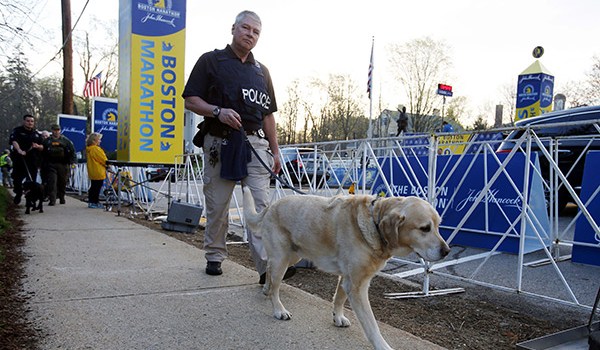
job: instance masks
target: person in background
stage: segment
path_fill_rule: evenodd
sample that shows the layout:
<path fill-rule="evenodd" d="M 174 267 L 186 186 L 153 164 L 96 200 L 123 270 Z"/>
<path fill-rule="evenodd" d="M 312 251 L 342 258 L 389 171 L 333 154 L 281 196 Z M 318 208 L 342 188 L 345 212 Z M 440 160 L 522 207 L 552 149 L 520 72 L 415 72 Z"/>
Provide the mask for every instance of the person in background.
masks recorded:
<path fill-rule="evenodd" d="M 45 190 L 49 198 L 48 206 L 54 206 L 58 197 L 60 204 L 65 204 L 65 195 L 66 187 L 70 173 L 70 166 L 77 162 L 75 149 L 73 143 L 68 138 L 61 134 L 61 128 L 57 123 L 51 126 L 51 135 L 44 140 L 43 162 L 42 171 L 45 175 L 43 179 L 45 182 Z"/>
<path fill-rule="evenodd" d="M 18 205 L 21 201 L 23 190 L 22 186 L 24 179 L 36 182 L 41 159 L 41 152 L 43 149 L 41 136 L 35 128 L 35 117 L 29 114 L 23 115 L 23 124 L 13 129 L 9 138 L 9 142 L 12 147 L 12 152 L 10 156 L 13 162 L 13 167 L 12 176 L 14 188 L 14 203 Z"/>
<path fill-rule="evenodd" d="M 12 161 L 10 157 L 10 150 L 6 149 L 0 157 L 0 167 L 1 169 L 3 186 L 8 188 L 12 188 L 13 184 L 11 176 L 11 170 L 13 165 Z"/>
<path fill-rule="evenodd" d="M 40 179 L 44 189 L 44 201 L 49 201 L 49 197 L 47 185 L 48 177 L 48 168 L 45 163 L 45 160 L 42 153 L 39 169 L 38 170 L 40 177 Z M 41 137 L 42 141 L 42 145 L 43 145 L 44 141 L 48 139 L 49 138 L 51 134 L 50 132 L 46 130 L 41 130 L 43 131 L 38 131 Z M 43 149 L 42 152 L 43 154 Z"/>
<path fill-rule="evenodd" d="M 281 167 L 275 117 L 277 107 L 271 78 L 268 69 L 256 60 L 251 51 L 256 45 L 262 31 L 262 24 L 258 15 L 250 11 L 243 11 L 237 15 L 231 30 L 232 42 L 223 49 L 205 53 L 197 61 L 189 77 L 182 95 L 187 109 L 205 117 L 205 127 L 207 131 L 203 144 L 204 154 L 204 190 L 207 222 L 205 230 L 204 247 L 207 263 L 205 272 L 209 275 L 222 275 L 221 263 L 227 256 L 226 237 L 228 230 L 228 215 L 231 196 L 237 181 L 250 188 L 258 211 L 267 206 L 270 175 L 253 153 L 249 160 L 245 143 L 246 138 L 264 162 L 277 174 Z M 248 232 L 249 248 L 259 276 L 259 283 L 265 284 L 266 254 L 261 237 Z M 296 271 L 290 266 L 284 278 L 291 277 Z M 268 155 L 269 149 L 274 156 Z"/>
<path fill-rule="evenodd" d="M 454 132 L 454 129 L 452 125 L 446 121 L 443 121 L 442 124 L 442 132 Z"/>
<path fill-rule="evenodd" d="M 88 176 L 91 182 L 88 192 L 88 208 L 96 208 L 103 209 L 103 206 L 99 202 L 99 195 L 104 181 L 106 177 L 107 157 L 103 149 L 99 146 L 101 142 L 102 134 L 98 133 L 91 133 L 86 140 L 86 152 Z"/>
<path fill-rule="evenodd" d="M 398 109 L 399 113 L 399 117 L 397 121 L 397 132 L 396 136 L 398 136 L 402 133 L 403 133 L 407 132 L 408 128 L 408 117 L 406 114 L 406 107 L 402 106 L 401 110 L 400 108 Z"/>

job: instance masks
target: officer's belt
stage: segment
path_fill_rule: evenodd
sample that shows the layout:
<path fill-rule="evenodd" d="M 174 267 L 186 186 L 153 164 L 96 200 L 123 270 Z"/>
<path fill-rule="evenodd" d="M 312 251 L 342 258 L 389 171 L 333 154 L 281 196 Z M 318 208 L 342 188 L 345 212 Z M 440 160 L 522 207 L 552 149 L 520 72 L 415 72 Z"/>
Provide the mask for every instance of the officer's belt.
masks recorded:
<path fill-rule="evenodd" d="M 249 135 L 253 135 L 261 138 L 265 138 L 265 134 L 263 130 L 264 129 L 258 129 L 256 130 L 245 130 L 246 135 L 251 136 Z"/>

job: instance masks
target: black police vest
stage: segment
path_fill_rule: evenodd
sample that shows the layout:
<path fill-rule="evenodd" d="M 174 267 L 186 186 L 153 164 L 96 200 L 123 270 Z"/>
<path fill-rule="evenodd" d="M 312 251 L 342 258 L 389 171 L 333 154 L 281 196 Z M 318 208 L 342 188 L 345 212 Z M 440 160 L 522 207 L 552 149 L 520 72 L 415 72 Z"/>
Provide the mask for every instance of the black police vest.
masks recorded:
<path fill-rule="evenodd" d="M 221 107 L 233 109 L 240 114 L 242 120 L 242 124 L 245 130 L 250 131 L 262 128 L 262 122 L 263 118 L 268 112 L 271 102 L 271 97 L 269 96 L 265 77 L 259 63 L 242 63 L 239 59 L 230 57 L 222 52 L 220 52 L 216 55 L 217 63 L 217 72 L 218 80 L 213 91 L 218 96 L 215 96 Z"/>

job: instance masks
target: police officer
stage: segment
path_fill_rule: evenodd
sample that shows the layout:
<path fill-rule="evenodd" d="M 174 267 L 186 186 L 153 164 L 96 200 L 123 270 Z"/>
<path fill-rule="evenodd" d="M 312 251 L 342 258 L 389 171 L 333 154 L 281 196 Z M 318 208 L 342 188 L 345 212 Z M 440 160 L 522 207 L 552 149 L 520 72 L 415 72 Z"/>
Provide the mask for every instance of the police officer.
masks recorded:
<path fill-rule="evenodd" d="M 32 115 L 26 114 L 23 118 L 23 125 L 18 127 L 14 128 L 9 137 L 9 142 L 12 146 L 11 158 L 13 162 L 13 168 L 12 175 L 15 195 L 14 200 L 14 204 L 19 204 L 21 200 L 23 190 L 21 185 L 25 179 L 32 181 L 36 181 L 41 159 L 41 152 L 43 148 L 41 136 L 35 128 L 35 119 Z"/>
<path fill-rule="evenodd" d="M 44 179 L 47 193 L 49 198 L 49 206 L 55 205 L 57 196 L 61 204 L 65 204 L 65 194 L 67 182 L 70 174 L 70 166 L 77 161 L 75 149 L 73 143 L 68 138 L 61 134 L 61 127 L 57 124 L 51 125 L 51 135 L 43 141 L 43 164 L 45 171 L 46 179 Z"/>
<path fill-rule="evenodd" d="M 243 141 L 246 137 L 265 163 L 269 165 L 274 173 L 279 173 L 281 167 L 274 114 L 277 110 L 273 86 L 268 69 L 256 60 L 251 51 L 257 43 L 262 29 L 261 20 L 255 12 L 244 11 L 238 14 L 232 27 L 232 42 L 223 49 L 205 53 L 199 58 L 192 71 L 183 93 L 186 108 L 205 117 L 204 160 L 204 190 L 207 220 L 204 241 L 205 257 L 207 261 L 206 273 L 210 275 L 222 275 L 221 262 L 227 257 L 226 236 L 228 229 L 228 216 L 230 199 L 237 179 L 250 188 L 258 210 L 267 206 L 270 174 L 253 154 L 249 154 Z M 260 237 L 248 231 L 248 239 L 252 257 L 260 277 L 258 282 L 265 283 L 266 254 Z M 291 267 L 285 277 L 289 277 L 296 271 Z M 268 153 L 269 148 L 273 156 Z"/>

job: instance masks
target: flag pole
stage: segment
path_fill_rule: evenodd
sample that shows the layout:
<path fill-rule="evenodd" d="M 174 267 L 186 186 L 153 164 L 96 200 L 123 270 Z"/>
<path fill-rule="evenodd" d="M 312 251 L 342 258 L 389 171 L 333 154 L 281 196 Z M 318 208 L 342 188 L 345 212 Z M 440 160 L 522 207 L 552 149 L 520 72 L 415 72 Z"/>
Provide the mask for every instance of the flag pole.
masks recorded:
<path fill-rule="evenodd" d="M 371 52 L 369 69 L 368 76 L 368 96 L 370 101 L 369 106 L 369 125 L 367 135 L 368 138 L 371 139 L 373 135 L 372 124 L 372 120 L 373 108 L 372 104 L 373 84 L 374 58 L 373 60 L 374 44 L 374 35 L 372 38 L 372 48 Z"/>

